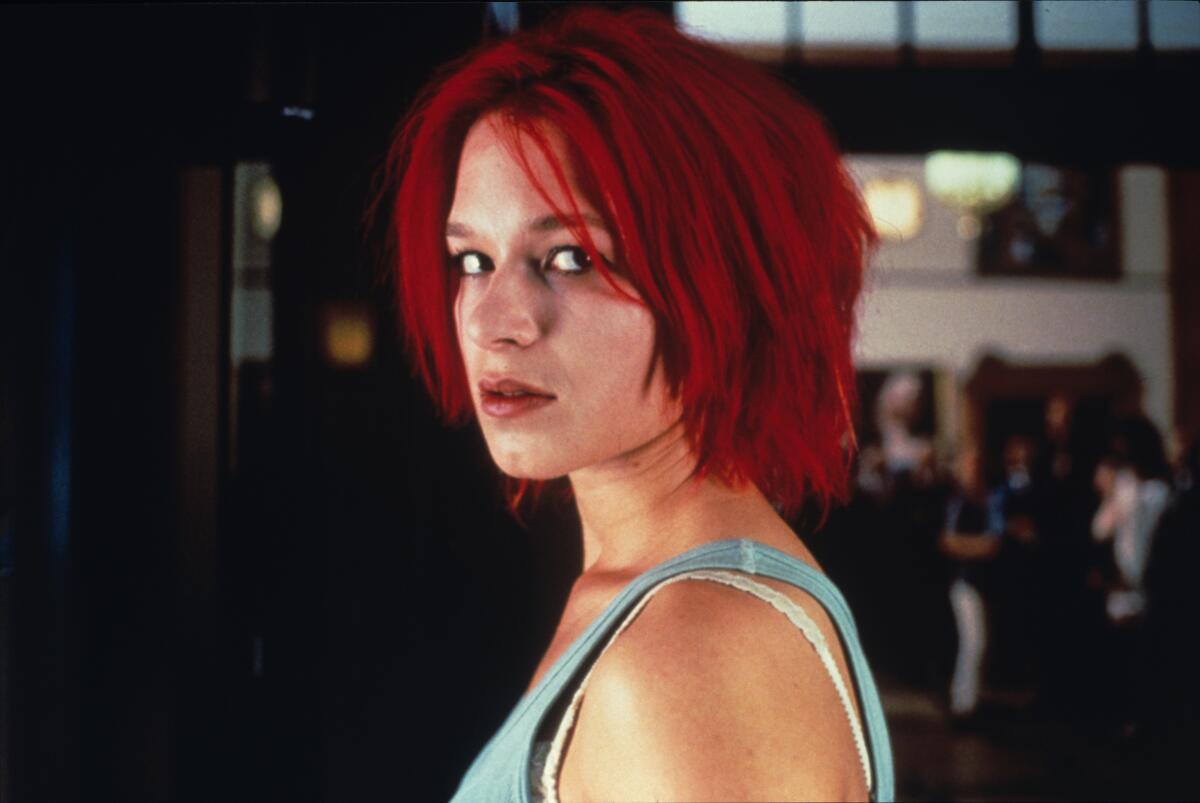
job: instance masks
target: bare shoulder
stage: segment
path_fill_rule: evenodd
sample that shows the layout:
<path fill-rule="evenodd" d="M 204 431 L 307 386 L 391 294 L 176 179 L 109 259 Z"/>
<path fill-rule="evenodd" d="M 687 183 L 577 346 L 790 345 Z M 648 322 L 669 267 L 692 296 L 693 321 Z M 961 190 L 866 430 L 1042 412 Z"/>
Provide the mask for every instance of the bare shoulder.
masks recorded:
<path fill-rule="evenodd" d="M 563 799 L 664 800 L 860 799 L 868 796 L 852 732 L 833 682 L 815 650 L 789 620 L 769 604 L 740 590 L 709 581 L 687 580 L 663 587 L 595 665 L 565 758 L 560 783 Z M 786 584 L 770 584 L 778 590 L 785 586 L 823 631 L 836 657 L 841 651 L 831 624 L 816 602 Z M 844 674 L 844 659 L 834 658 Z"/>

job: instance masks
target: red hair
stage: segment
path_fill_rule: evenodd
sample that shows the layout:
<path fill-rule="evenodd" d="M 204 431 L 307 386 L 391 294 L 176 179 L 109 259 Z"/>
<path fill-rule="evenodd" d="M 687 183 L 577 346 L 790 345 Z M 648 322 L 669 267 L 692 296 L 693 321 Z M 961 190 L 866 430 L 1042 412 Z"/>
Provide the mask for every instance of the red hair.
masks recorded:
<path fill-rule="evenodd" d="M 482 46 L 447 66 L 421 93 L 397 132 L 388 160 L 385 189 L 394 197 L 390 230 L 402 328 L 412 363 L 449 423 L 470 421 L 474 409 L 453 324 L 456 273 L 448 269 L 444 234 L 462 145 L 470 126 L 488 112 L 500 112 L 519 152 L 519 134 L 527 135 L 548 158 L 565 190 L 565 173 L 542 134 L 547 125 L 563 133 L 582 192 L 592 201 L 616 239 L 616 269 L 633 284 L 656 323 L 655 361 L 661 360 L 670 390 L 682 400 L 684 429 L 698 459 L 697 474 L 753 484 L 790 516 L 809 497 L 823 506 L 846 496 L 855 398 L 851 343 L 865 251 L 875 240 L 868 216 L 820 118 L 782 83 L 741 57 L 681 35 L 667 19 L 647 11 L 612 12 L 583 6 L 535 30 Z M 574 225 L 569 210 L 556 210 L 605 271 L 584 228 Z M 525 493 L 541 485 L 521 480 L 508 489 L 514 513 Z"/>

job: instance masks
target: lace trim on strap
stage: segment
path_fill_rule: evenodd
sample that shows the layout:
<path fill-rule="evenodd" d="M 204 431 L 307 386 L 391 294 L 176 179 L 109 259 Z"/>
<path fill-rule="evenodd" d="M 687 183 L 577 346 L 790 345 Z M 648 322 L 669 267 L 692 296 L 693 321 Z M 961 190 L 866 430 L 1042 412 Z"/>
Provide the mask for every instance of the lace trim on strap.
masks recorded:
<path fill-rule="evenodd" d="M 555 734 L 543 767 L 540 787 L 544 791 L 546 803 L 558 803 L 558 780 L 567 738 L 575 722 L 587 685 L 599 659 L 631 623 L 659 590 L 674 583 L 690 579 L 706 580 L 728 585 L 758 597 L 782 613 L 799 629 L 814 648 L 834 685 L 850 725 L 868 790 L 872 789 L 872 776 L 869 757 L 861 724 L 855 714 L 847 686 L 837 667 L 824 635 L 808 614 L 790 598 L 770 587 L 733 572 L 714 570 L 697 570 L 672 577 L 653 587 L 644 595 L 626 617 L 599 653 L 576 690 Z"/>

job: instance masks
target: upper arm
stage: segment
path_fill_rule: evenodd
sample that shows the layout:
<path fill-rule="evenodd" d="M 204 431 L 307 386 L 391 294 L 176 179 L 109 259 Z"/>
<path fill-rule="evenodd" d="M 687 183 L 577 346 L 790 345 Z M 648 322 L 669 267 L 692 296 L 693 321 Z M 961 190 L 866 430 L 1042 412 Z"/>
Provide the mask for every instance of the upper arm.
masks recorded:
<path fill-rule="evenodd" d="M 560 787 L 564 799 L 657 800 L 865 799 L 867 792 L 852 732 L 835 687 L 813 646 L 778 610 L 744 592 L 712 583 L 688 581 L 662 588 L 633 623 L 599 659 L 588 685 L 563 766 Z M 836 650 L 838 642 L 824 616 L 827 642 Z"/>

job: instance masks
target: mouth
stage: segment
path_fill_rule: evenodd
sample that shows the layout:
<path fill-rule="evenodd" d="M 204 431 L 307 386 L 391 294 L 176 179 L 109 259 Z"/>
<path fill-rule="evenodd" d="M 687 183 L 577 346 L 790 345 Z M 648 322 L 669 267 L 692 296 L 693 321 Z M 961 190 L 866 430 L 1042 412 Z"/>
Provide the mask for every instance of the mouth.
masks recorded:
<path fill-rule="evenodd" d="M 481 411 L 494 418 L 509 418 L 539 409 L 556 401 L 556 397 L 547 390 L 507 377 L 502 378 L 486 377 L 480 380 L 479 385 Z"/>

